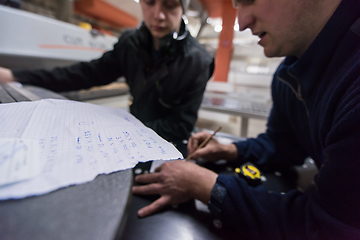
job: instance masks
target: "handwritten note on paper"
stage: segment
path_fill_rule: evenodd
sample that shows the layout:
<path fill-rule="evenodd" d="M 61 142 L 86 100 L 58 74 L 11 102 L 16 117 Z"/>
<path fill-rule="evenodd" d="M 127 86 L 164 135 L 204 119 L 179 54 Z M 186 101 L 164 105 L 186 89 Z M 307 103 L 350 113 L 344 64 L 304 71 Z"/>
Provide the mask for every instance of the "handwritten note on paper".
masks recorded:
<path fill-rule="evenodd" d="M 33 140 L 21 139 L 11 139 L 5 138 L 0 140 L 0 186 L 32 178 L 40 174 L 42 169 L 42 164 L 40 163 L 39 152 L 39 148 L 37 142 Z"/>
<path fill-rule="evenodd" d="M 22 133 L 16 135 L 22 139 L 31 139 L 36 140 L 40 149 L 40 160 L 44 165 L 42 172 L 38 177 L 18 183 L 0 187 L 0 199 L 19 198 L 46 193 L 73 184 L 85 183 L 92 180 L 99 174 L 108 173 L 134 167 L 139 161 L 177 159 L 183 157 L 174 146 L 167 142 L 150 129 L 144 126 L 140 121 L 124 110 L 104 107 L 86 103 L 63 100 L 48 99 L 29 103 L 13 103 L 0 105 L 0 119 L 5 118 L 6 124 L 0 126 L 0 137 L 13 137 L 11 129 L 23 129 Z M 16 113 L 12 110 L 12 106 L 17 109 Z M 27 111 L 29 107 L 33 111 Z"/>

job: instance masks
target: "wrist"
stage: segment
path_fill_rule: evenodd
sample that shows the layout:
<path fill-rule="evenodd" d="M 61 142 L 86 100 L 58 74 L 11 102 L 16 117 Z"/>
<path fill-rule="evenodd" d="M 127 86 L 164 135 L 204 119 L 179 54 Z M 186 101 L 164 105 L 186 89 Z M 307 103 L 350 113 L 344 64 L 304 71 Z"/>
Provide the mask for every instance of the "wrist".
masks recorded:
<path fill-rule="evenodd" d="M 196 170 L 194 181 L 190 184 L 190 194 L 192 198 L 197 199 L 206 204 L 210 201 L 211 191 L 216 182 L 216 180 L 218 176 L 219 175 L 214 172 L 209 170 L 201 167 L 198 167 L 201 169 Z"/>
<path fill-rule="evenodd" d="M 229 161 L 236 161 L 238 154 L 237 148 L 235 144 L 231 143 L 233 144 L 223 145 L 223 151 L 224 159 L 228 160 Z"/>

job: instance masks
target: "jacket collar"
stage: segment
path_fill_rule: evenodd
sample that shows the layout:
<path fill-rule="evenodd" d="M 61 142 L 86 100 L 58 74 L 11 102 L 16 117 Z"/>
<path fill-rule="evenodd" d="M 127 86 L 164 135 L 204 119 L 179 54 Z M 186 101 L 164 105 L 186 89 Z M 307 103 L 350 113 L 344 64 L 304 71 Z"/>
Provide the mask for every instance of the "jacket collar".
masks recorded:
<path fill-rule="evenodd" d="M 329 69 L 329 65 L 335 64 L 337 68 L 344 63 L 336 59 L 346 59 L 346 56 L 339 56 L 343 51 L 340 47 L 343 39 L 349 29 L 360 16 L 360 1 L 347 0 L 343 0 L 325 26 L 310 46 L 300 58 L 298 59 L 292 56 L 286 58 L 280 67 L 277 74 L 278 77 L 288 80 L 290 84 L 294 85 L 294 82 L 301 85 L 302 95 L 305 96 L 311 93 L 314 88 L 314 85 L 318 84 L 326 69 Z M 333 59 L 337 60 L 336 62 L 332 62 Z M 336 67 L 331 70 L 335 71 Z M 348 44 L 344 44 L 349 48 Z"/>
<path fill-rule="evenodd" d="M 183 46 L 183 41 L 189 34 L 189 32 L 185 23 L 183 19 L 181 21 L 180 31 L 178 33 L 176 32 L 170 33 L 164 37 L 160 40 L 160 46 L 159 50 L 163 52 L 167 52 L 171 54 L 176 52 L 176 51 L 179 47 Z M 148 49 L 152 49 L 153 47 L 153 43 L 152 36 L 150 32 L 143 22 L 138 29 L 138 34 L 139 32 L 141 44 L 147 48 Z"/>

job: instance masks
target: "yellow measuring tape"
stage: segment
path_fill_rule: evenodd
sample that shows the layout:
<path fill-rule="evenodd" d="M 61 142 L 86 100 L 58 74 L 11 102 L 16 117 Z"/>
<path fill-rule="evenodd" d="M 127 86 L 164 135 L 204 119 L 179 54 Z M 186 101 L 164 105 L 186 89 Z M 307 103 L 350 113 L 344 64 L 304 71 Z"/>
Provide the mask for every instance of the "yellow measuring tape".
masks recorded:
<path fill-rule="evenodd" d="M 252 164 L 248 162 L 244 164 L 237 168 L 235 168 L 235 171 L 239 177 L 241 177 L 247 181 L 249 185 L 257 185 L 261 183 L 260 181 L 261 179 L 261 173 L 259 169 Z"/>

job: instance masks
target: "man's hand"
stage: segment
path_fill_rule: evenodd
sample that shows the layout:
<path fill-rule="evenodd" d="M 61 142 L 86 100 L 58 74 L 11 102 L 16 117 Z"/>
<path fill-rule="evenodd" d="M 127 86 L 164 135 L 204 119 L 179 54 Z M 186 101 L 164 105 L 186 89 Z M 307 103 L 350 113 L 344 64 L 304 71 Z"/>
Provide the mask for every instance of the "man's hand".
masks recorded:
<path fill-rule="evenodd" d="M 237 147 L 233 144 L 226 144 L 228 145 L 220 144 L 214 137 L 207 143 L 205 147 L 197 150 L 196 149 L 205 139 L 211 135 L 210 133 L 204 131 L 197 133 L 193 134 L 189 139 L 187 147 L 187 154 L 189 155 L 193 153 L 192 158 L 195 159 L 203 158 L 209 161 L 213 161 L 214 162 L 220 159 L 225 159 L 231 161 L 236 160 L 237 156 Z"/>
<path fill-rule="evenodd" d="M 210 199 L 210 193 L 217 179 L 217 174 L 207 169 L 201 167 L 193 163 L 180 160 L 176 161 L 163 163 L 154 173 L 139 175 L 135 178 L 135 182 L 144 183 L 149 183 L 151 184 L 140 186 L 134 186 L 132 190 L 134 194 L 150 195 L 157 194 L 161 194 L 160 198 L 156 200 L 151 204 L 139 210 L 137 215 L 140 217 L 145 217 L 157 212 L 161 209 L 168 205 L 182 203 L 192 199 L 197 199 L 207 204 Z"/>
<path fill-rule="evenodd" d="M 0 68 L 0 84 L 8 83 L 11 82 L 15 81 L 15 79 L 10 69 L 5 68 L 1 67 Z"/>

